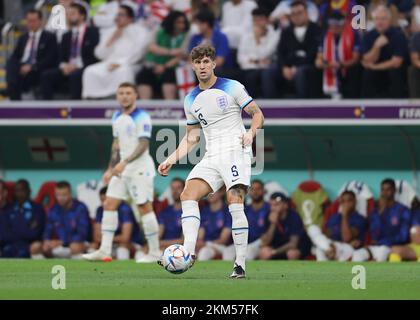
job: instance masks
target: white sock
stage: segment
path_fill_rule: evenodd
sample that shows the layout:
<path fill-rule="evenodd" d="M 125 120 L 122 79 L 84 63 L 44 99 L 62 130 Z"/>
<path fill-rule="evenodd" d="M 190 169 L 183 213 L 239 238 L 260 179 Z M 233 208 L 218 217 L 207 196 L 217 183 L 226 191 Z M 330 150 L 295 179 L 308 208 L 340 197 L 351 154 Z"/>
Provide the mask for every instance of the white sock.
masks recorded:
<path fill-rule="evenodd" d="M 116 211 L 104 211 L 102 220 L 101 224 L 102 236 L 101 245 L 99 250 L 100 250 L 109 256 L 111 256 L 112 252 L 112 246 L 113 242 L 114 234 L 117 229 L 118 225 L 118 212 Z"/>
<path fill-rule="evenodd" d="M 368 251 L 364 248 L 362 248 L 353 252 L 352 259 L 353 262 L 359 262 L 368 261 L 370 256 Z"/>
<path fill-rule="evenodd" d="M 81 254 L 73 254 L 72 256 L 71 254 L 71 259 L 76 260 L 81 260 L 83 259 L 83 255 Z"/>
<path fill-rule="evenodd" d="M 149 252 L 150 254 L 159 255 L 160 252 L 159 247 L 159 228 L 157 219 L 155 214 L 152 210 L 151 212 L 147 213 L 146 214 L 141 216 L 142 223 L 145 236 L 146 237 L 149 248 Z"/>
<path fill-rule="evenodd" d="M 307 229 L 308 236 L 309 236 L 313 244 L 318 248 L 319 248 L 324 251 L 328 251 L 332 242 L 332 241 L 325 236 L 317 225 L 310 225 Z"/>
<path fill-rule="evenodd" d="M 42 254 L 33 254 L 32 253 L 31 258 L 35 260 L 40 260 L 45 259 L 45 256 Z"/>
<path fill-rule="evenodd" d="M 116 251 L 116 259 L 119 260 L 129 260 L 130 256 L 130 254 L 129 249 L 128 249 L 124 247 L 118 247 Z"/>
<path fill-rule="evenodd" d="M 190 254 L 195 255 L 195 248 L 199 230 L 200 224 L 200 213 L 198 203 L 199 202 L 192 200 L 181 201 L 182 207 L 182 227 L 184 238 L 184 244 L 183 244 L 185 248 Z"/>
<path fill-rule="evenodd" d="M 52 250 L 52 255 L 57 258 L 70 258 L 71 256 L 71 249 L 68 247 L 67 247 L 60 246 L 53 249 Z"/>
<path fill-rule="evenodd" d="M 239 203 L 229 204 L 229 210 L 232 216 L 232 235 L 235 247 L 236 255 L 235 264 L 241 266 L 245 271 L 245 262 L 247 253 L 248 235 L 248 221 L 244 212 L 244 205 Z"/>

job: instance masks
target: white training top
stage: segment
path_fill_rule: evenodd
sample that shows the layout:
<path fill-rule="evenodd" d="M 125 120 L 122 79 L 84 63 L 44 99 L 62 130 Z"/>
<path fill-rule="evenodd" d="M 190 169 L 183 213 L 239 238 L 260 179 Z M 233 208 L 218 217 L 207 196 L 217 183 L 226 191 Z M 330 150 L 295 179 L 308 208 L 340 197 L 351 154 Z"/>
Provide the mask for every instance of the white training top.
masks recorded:
<path fill-rule="evenodd" d="M 203 130 L 206 141 L 206 157 L 224 154 L 227 152 L 242 150 L 251 153 L 251 145 L 243 149 L 241 138 L 242 134 L 246 132 L 242 119 L 241 114 L 242 109 L 252 102 L 253 100 L 240 82 L 233 80 L 219 77 L 213 86 L 205 90 L 201 90 L 198 86 L 185 97 L 184 102 L 184 109 L 186 116 L 188 125 L 200 124 Z"/>
<path fill-rule="evenodd" d="M 112 119 L 113 137 L 118 139 L 120 151 L 120 156 L 121 160 L 125 159 L 131 155 L 135 150 L 139 143 L 139 138 L 151 138 L 152 126 L 151 119 L 148 113 L 144 110 L 140 108 L 137 108 L 129 114 L 124 114 L 121 110 L 114 113 Z M 122 175 L 131 175 L 139 172 L 148 176 L 155 176 L 155 168 L 153 160 L 149 153 L 149 149 L 146 149 L 142 155 L 127 165 Z"/>

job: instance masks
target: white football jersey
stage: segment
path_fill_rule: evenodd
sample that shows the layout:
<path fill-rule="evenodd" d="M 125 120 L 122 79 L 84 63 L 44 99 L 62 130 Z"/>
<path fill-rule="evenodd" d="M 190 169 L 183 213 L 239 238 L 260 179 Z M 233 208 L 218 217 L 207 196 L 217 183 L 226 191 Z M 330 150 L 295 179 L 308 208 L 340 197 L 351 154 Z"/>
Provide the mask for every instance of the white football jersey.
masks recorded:
<path fill-rule="evenodd" d="M 184 99 L 184 108 L 188 125 L 200 124 L 202 128 L 206 141 L 206 157 L 223 154 L 230 151 L 243 150 L 241 138 L 242 134 L 246 132 L 242 119 L 241 114 L 242 109 L 252 102 L 253 100 L 240 82 L 233 80 L 219 77 L 213 86 L 205 90 L 201 90 L 198 86 L 191 91 Z M 245 148 L 245 152 L 251 152 L 251 146 Z"/>
<path fill-rule="evenodd" d="M 118 139 L 120 151 L 120 157 L 122 161 L 134 152 L 139 143 L 139 138 L 151 138 L 152 126 L 151 119 L 148 113 L 144 110 L 140 108 L 137 108 L 129 114 L 124 114 L 121 110 L 114 113 L 112 120 L 113 137 Z M 131 175 L 138 172 L 147 176 L 155 176 L 155 168 L 153 160 L 149 154 L 149 150 L 147 148 L 141 156 L 127 165 L 122 175 Z"/>

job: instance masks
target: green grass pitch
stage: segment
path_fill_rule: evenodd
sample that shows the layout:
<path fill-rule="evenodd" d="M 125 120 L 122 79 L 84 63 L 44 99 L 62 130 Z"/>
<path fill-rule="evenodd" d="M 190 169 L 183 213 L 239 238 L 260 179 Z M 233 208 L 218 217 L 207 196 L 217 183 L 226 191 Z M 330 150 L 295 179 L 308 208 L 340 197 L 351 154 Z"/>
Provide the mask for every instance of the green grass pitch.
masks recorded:
<path fill-rule="evenodd" d="M 351 285 L 353 276 L 352 271 L 353 264 L 333 262 L 318 263 L 311 261 L 252 261 L 247 264 L 247 279 L 241 280 L 228 279 L 233 263 L 219 261 L 197 262 L 192 269 L 181 275 L 171 275 L 156 264 L 137 264 L 133 261 L 115 261 L 111 263 L 93 263 L 71 260 L 0 260 L 0 299 L 172 299 L 231 299 L 235 300 L 248 299 L 414 299 L 420 299 L 420 263 L 365 263 L 366 277 L 366 290 L 354 290 Z M 52 290 L 52 269 L 53 265 L 63 265 L 66 271 L 66 290 Z"/>

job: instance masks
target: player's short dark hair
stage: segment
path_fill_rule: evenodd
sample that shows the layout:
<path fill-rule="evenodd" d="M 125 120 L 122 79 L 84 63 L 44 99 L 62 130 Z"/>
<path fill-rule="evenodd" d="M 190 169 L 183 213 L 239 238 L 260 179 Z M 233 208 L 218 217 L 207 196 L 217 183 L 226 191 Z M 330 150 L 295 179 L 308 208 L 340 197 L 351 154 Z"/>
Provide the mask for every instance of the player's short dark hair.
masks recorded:
<path fill-rule="evenodd" d="M 133 9 L 133 8 L 128 5 L 125 5 L 123 4 L 118 7 L 125 10 L 128 17 L 132 19 L 136 18 L 135 17 L 135 13 Z"/>
<path fill-rule="evenodd" d="M 118 89 L 123 88 L 132 88 L 137 94 L 137 90 L 136 85 L 130 82 L 124 82 L 120 84 L 118 88 Z"/>
<path fill-rule="evenodd" d="M 213 62 L 216 58 L 216 52 L 215 48 L 211 45 L 206 44 L 202 44 L 197 46 L 192 49 L 190 55 L 191 61 L 193 61 L 197 59 L 201 59 L 205 57 L 209 57 Z"/>
<path fill-rule="evenodd" d="M 210 10 L 205 8 L 201 10 L 196 14 L 195 19 L 196 20 L 203 23 L 207 23 L 211 28 L 213 28 L 215 23 L 215 17 L 214 13 Z"/>
<path fill-rule="evenodd" d="M 348 195 L 354 198 L 355 199 L 356 199 L 356 195 L 353 191 L 349 190 L 346 190 L 342 192 L 341 195 L 341 196 Z"/>
<path fill-rule="evenodd" d="M 396 188 L 396 184 L 394 179 L 390 178 L 385 178 L 387 179 L 382 180 L 381 185 L 382 186 L 386 184 L 391 186 L 391 187 L 395 192 Z"/>
<path fill-rule="evenodd" d="M 290 198 L 285 195 L 284 193 L 280 192 L 275 192 L 270 196 L 270 200 L 274 200 L 278 202 L 283 202 L 288 203 L 290 202 Z"/>
<path fill-rule="evenodd" d="M 18 184 L 23 186 L 26 190 L 27 191 L 29 192 L 30 190 L 30 184 L 28 180 L 24 179 L 20 179 L 16 181 L 15 186 L 18 185 Z"/>
<path fill-rule="evenodd" d="M 59 189 L 67 189 L 71 190 L 71 186 L 69 182 L 67 181 L 60 181 L 56 183 L 56 188 Z"/>
<path fill-rule="evenodd" d="M 31 9 L 26 12 L 26 16 L 30 14 L 36 14 L 41 21 L 43 19 L 43 15 L 42 11 L 35 9 Z"/>
<path fill-rule="evenodd" d="M 99 191 L 99 195 L 105 195 L 107 191 L 108 187 L 106 186 L 102 187 Z"/>
<path fill-rule="evenodd" d="M 171 180 L 171 184 L 174 182 L 180 182 L 184 187 L 185 185 L 185 180 L 179 177 L 175 177 Z"/>
<path fill-rule="evenodd" d="M 77 3 L 72 3 L 70 6 L 70 8 L 78 9 L 76 10 L 78 11 L 80 15 L 82 15 L 85 19 L 86 20 L 88 14 L 86 8 L 86 7 L 81 4 L 76 2 Z"/>
<path fill-rule="evenodd" d="M 262 7 L 258 7 L 252 10 L 252 16 L 260 16 L 269 17 L 269 11 Z"/>
<path fill-rule="evenodd" d="M 295 0 L 290 4 L 290 8 L 296 7 L 299 6 L 303 6 L 306 11 L 308 7 L 306 2 L 302 0 Z"/>
<path fill-rule="evenodd" d="M 255 183 L 260 184 L 261 187 L 262 185 L 263 189 L 265 185 L 263 181 L 259 179 L 254 179 L 253 181 L 252 179 L 251 185 Z"/>

